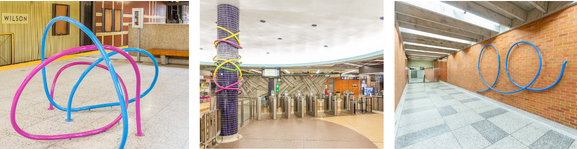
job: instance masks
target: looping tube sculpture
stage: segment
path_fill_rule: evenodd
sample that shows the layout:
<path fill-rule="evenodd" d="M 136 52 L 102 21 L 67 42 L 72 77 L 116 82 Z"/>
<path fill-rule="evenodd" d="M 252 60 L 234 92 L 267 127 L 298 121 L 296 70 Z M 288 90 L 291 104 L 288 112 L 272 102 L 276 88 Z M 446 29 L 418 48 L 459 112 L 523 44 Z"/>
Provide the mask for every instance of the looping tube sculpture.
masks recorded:
<path fill-rule="evenodd" d="M 551 85 L 547 87 L 541 89 L 537 89 L 529 88 L 539 76 L 542 66 L 542 57 L 540 52 L 538 48 L 533 44 L 529 42 L 525 41 L 519 41 L 511 46 L 507 54 L 506 61 L 506 71 L 509 79 L 513 84 L 521 89 L 514 91 L 506 92 L 497 90 L 493 88 L 496 83 L 499 76 L 500 68 L 500 64 L 501 64 L 498 51 L 495 47 L 494 45 L 490 44 L 485 45 L 481 51 L 479 56 L 478 63 L 478 72 L 480 77 L 483 82 L 488 88 L 489 89 L 481 90 L 477 90 L 477 92 L 484 92 L 489 90 L 490 89 L 500 93 L 509 94 L 519 92 L 526 89 L 526 90 L 535 91 L 543 91 L 551 88 L 557 84 L 559 83 L 560 79 L 561 79 L 565 69 L 567 61 L 565 60 L 562 65 L 560 73 L 556 81 Z M 509 73 L 508 66 L 508 59 L 513 47 L 520 43 L 525 43 L 530 45 L 537 51 L 539 58 L 540 62 L 539 64 L 539 68 L 535 76 L 529 84 L 525 86 L 524 87 L 519 85 L 514 82 Z M 498 68 L 498 72 L 494 82 L 493 85 L 490 86 L 486 83 L 481 74 L 480 67 L 480 62 L 482 54 L 485 48 L 490 45 L 493 46 L 497 53 L 499 66 Z"/>
<path fill-rule="evenodd" d="M 10 114 L 11 123 L 16 132 L 25 137 L 37 140 L 48 140 L 65 139 L 88 136 L 105 131 L 112 127 L 122 119 L 123 129 L 122 139 L 118 148 L 124 148 L 128 132 L 128 122 L 127 107 L 129 103 L 135 102 L 137 135 L 142 137 L 140 113 L 140 99 L 147 95 L 155 85 L 159 72 L 158 65 L 153 55 L 144 50 L 135 48 L 128 48 L 120 49 L 116 47 L 101 44 L 93 33 L 87 28 L 79 22 L 69 17 L 59 16 L 51 20 L 47 25 L 43 33 L 41 51 L 41 63 L 28 74 L 18 89 L 13 99 Z M 99 108 L 117 106 L 121 106 L 121 114 L 109 124 L 97 129 L 88 131 L 68 134 L 52 135 L 37 135 L 28 133 L 22 130 L 16 122 L 15 114 L 17 104 L 23 90 L 33 77 L 41 68 L 44 90 L 47 97 L 50 103 L 50 110 L 54 109 L 53 106 L 60 110 L 68 112 L 66 121 L 72 121 L 70 112 L 74 112 Z M 111 76 L 119 102 L 110 103 L 74 108 L 71 107 L 73 97 L 79 85 L 84 78 L 95 66 L 108 70 Z M 45 60 L 45 51 L 46 37 L 51 26 L 58 21 L 65 21 L 77 26 L 88 35 L 95 45 L 78 47 L 62 51 L 50 57 Z M 68 103 L 68 107 L 63 107 L 54 102 L 53 97 L 56 82 L 61 72 L 70 67 L 77 65 L 90 65 L 82 74 L 74 86 L 69 97 Z M 56 74 L 49 92 L 46 78 L 46 72 L 44 67 L 50 63 L 63 56 L 74 53 L 87 51 L 98 50 L 102 56 L 94 62 L 73 62 L 62 67 Z M 136 78 L 136 95 L 140 95 L 134 98 L 129 100 L 128 93 L 123 81 L 117 74 L 109 58 L 109 57 L 119 53 L 126 58 L 131 64 L 135 72 Z M 155 76 L 149 88 L 144 93 L 140 94 L 140 72 L 135 62 L 127 52 L 137 52 L 142 53 L 151 58 L 155 66 Z M 103 61 L 107 64 L 105 65 L 98 64 Z M 108 55 L 105 50 L 112 50 Z"/>
<path fill-rule="evenodd" d="M 227 60 L 223 59 L 215 59 L 216 57 L 217 56 L 213 57 L 213 61 L 215 61 L 215 66 L 217 61 L 222 61 L 224 62 L 219 65 L 218 65 L 214 72 L 213 76 L 213 80 L 216 80 L 217 73 L 220 67 L 221 68 L 231 71 L 238 71 L 239 73 L 239 81 L 236 82 L 225 87 L 220 86 L 217 81 L 214 81 L 215 83 L 220 89 L 215 92 L 214 95 L 224 90 L 236 90 L 241 92 L 237 93 L 240 95 L 242 92 L 242 90 L 238 88 L 232 88 L 233 86 L 238 84 L 243 81 L 242 74 L 242 72 L 238 65 L 233 62 L 233 61 L 237 61 L 241 59 L 242 57 L 238 56 L 240 57 L 236 59 Z M 215 40 L 214 44 L 216 49 L 218 43 L 223 42 L 230 44 L 240 49 L 242 49 L 241 45 L 240 47 L 240 42 L 237 36 L 240 32 L 236 33 L 236 34 L 224 28 L 219 26 L 214 27 L 225 31 L 231 34 L 231 35 L 223 39 Z M 236 67 L 236 69 L 232 69 L 224 67 L 222 67 L 225 63 L 230 63 Z M 228 41 L 227 40 L 231 38 L 234 37 L 239 44 L 238 45 L 232 42 Z"/>

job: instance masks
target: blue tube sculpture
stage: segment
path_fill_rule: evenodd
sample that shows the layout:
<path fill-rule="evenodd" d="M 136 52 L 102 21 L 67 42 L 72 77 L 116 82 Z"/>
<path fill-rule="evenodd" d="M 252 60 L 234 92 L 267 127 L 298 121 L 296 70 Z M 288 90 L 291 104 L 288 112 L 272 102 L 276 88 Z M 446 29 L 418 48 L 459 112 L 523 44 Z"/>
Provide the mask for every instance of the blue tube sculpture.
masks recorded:
<path fill-rule="evenodd" d="M 556 81 L 551 85 L 542 89 L 537 89 L 529 88 L 534 82 L 538 77 L 541 71 L 542 65 L 542 57 L 540 52 L 538 48 L 533 44 L 529 42 L 525 41 L 519 41 L 511 46 L 507 54 L 506 61 L 506 69 L 509 80 L 516 86 L 520 88 L 519 90 L 507 92 L 503 91 L 500 91 L 493 88 L 496 83 L 499 76 L 500 68 L 500 64 L 501 64 L 498 51 L 495 47 L 494 45 L 490 44 L 485 45 L 481 51 L 479 56 L 478 63 L 478 72 L 480 77 L 483 82 L 488 88 L 489 89 L 481 90 L 477 90 L 477 92 L 485 92 L 489 90 L 490 89 L 500 93 L 509 94 L 518 92 L 527 89 L 525 90 L 536 91 L 543 91 L 551 88 L 559 83 L 560 79 L 561 79 L 565 69 L 567 61 L 566 60 L 564 61 L 562 66 L 561 71 Z M 539 67 L 538 71 L 535 76 L 530 83 L 526 86 L 521 86 L 515 83 L 511 77 L 509 73 L 508 66 L 508 59 L 513 47 L 520 43 L 525 43 L 530 45 L 537 51 L 539 58 L 540 64 L 539 62 Z M 496 50 L 497 53 L 499 66 L 498 69 L 497 77 L 495 78 L 495 82 L 490 86 L 486 83 L 481 74 L 480 67 L 480 62 L 482 54 L 485 48 L 490 45 Z"/>

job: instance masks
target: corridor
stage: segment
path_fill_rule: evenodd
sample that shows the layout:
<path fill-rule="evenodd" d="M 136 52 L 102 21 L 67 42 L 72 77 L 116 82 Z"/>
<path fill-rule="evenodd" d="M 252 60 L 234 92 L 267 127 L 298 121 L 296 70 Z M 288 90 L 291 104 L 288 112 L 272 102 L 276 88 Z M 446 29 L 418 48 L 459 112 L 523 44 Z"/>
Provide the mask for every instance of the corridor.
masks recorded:
<path fill-rule="evenodd" d="M 576 130 L 493 100 L 444 82 L 436 82 L 434 83 L 414 83 L 408 84 L 399 103 L 397 115 L 400 114 L 400 119 L 396 119 L 395 140 L 395 148 L 411 149 L 432 148 L 462 148 L 466 149 L 481 148 L 491 149 L 496 148 L 519 149 L 523 148 L 542 149 L 577 149 L 576 136 Z"/>

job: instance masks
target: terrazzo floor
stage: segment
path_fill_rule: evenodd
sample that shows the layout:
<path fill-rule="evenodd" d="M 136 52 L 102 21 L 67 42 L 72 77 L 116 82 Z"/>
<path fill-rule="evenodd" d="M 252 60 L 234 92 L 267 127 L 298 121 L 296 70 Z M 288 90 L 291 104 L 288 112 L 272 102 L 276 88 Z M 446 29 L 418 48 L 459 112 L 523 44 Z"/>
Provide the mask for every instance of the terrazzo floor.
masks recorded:
<path fill-rule="evenodd" d="M 135 104 L 131 103 L 128 107 L 129 131 L 125 148 L 189 148 L 189 138 L 189 70 L 187 65 L 160 65 L 158 81 L 150 93 L 141 100 L 142 129 L 144 134 L 142 137 L 136 136 Z M 86 131 L 99 128 L 112 122 L 120 113 L 120 107 L 109 107 L 71 113 L 73 122 L 66 122 L 66 112 L 57 109 L 48 111 L 49 103 L 43 90 L 41 73 L 37 73 L 24 90 L 16 108 L 16 122 L 25 131 L 32 134 L 45 135 L 53 135 Z M 33 140 L 19 135 L 12 127 L 9 116 L 11 107 L 16 90 L 24 79 L 35 66 L 29 66 L 0 72 L 0 148 L 118 148 L 122 133 L 122 121 L 105 132 L 85 137 L 57 140 Z M 82 83 L 74 96 L 73 107 L 77 107 L 114 102 L 119 102 L 109 74 L 105 69 L 95 68 L 90 72 Z M 67 108 L 67 101 L 73 85 L 87 66 L 82 65 L 68 68 L 62 73 L 57 82 L 54 96 L 55 102 Z M 136 82 L 134 77 L 135 73 L 130 64 L 124 57 L 113 56 L 112 58 L 114 68 L 126 84 L 130 98 L 134 98 Z M 71 62 L 84 61 L 92 62 L 101 56 L 97 54 L 52 62 L 46 68 L 49 87 L 56 72 L 63 66 Z M 145 62 L 138 64 L 142 79 L 141 93 L 149 87 L 154 75 L 154 64 Z"/>
<path fill-rule="evenodd" d="M 503 106 L 496 103 L 490 99 L 484 98 L 443 82 L 437 82 L 433 83 L 424 83 L 408 84 L 402 108 L 400 119 L 395 121 L 399 124 L 396 133 L 395 148 L 411 149 L 430 148 L 485 148 L 489 149 L 496 148 L 504 148 L 508 149 L 517 148 L 548 149 L 577 149 L 576 137 L 566 130 L 565 126 L 549 125 L 545 122 L 533 118 L 510 107 Z"/>
<path fill-rule="evenodd" d="M 366 114 L 342 116 L 325 116 L 316 118 L 306 114 L 304 118 L 300 118 L 294 115 L 289 118 L 284 117 L 279 113 L 276 120 L 271 119 L 269 113 L 263 112 L 261 121 L 256 120 L 251 122 L 247 125 L 239 129 L 239 133 L 243 137 L 239 140 L 234 142 L 218 144 L 215 148 L 382 148 L 383 144 L 383 115 L 374 113 L 370 114 Z"/>

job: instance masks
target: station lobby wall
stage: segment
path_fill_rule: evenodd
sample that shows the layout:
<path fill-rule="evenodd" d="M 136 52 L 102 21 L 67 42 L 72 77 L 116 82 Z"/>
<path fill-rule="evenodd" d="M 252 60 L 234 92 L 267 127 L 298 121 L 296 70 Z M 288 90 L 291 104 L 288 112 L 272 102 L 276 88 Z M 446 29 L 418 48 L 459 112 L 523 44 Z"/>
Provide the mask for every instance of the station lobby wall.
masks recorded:
<path fill-rule="evenodd" d="M 575 129 L 577 129 L 577 49 L 573 48 L 577 45 L 577 17 L 575 19 L 577 6 L 571 7 L 512 30 L 467 48 L 448 56 L 447 67 L 447 82 L 473 92 L 477 90 L 484 90 L 488 88 L 482 81 L 477 70 L 477 63 L 481 49 L 487 44 L 493 44 L 498 49 L 501 65 L 499 77 L 494 88 L 501 91 L 512 91 L 520 89 L 512 84 L 506 75 L 505 62 L 508 50 L 515 43 L 519 41 L 527 41 L 533 43 L 541 52 L 543 59 L 543 66 L 539 76 L 530 88 L 540 89 L 544 88 L 554 83 L 560 73 L 563 61 L 568 60 L 566 69 L 559 84 L 549 90 L 541 91 L 523 91 L 511 94 L 503 94 L 490 90 L 479 94 L 537 115 Z M 509 72 L 513 81 L 522 86 L 527 85 L 534 77 L 538 71 L 539 65 L 539 59 L 537 53 L 531 45 L 521 43 L 514 47 L 509 58 Z M 495 81 L 498 67 L 497 54 L 494 48 L 486 48 L 482 56 L 480 68 L 486 82 L 490 85 Z"/>
<path fill-rule="evenodd" d="M 394 36 L 395 42 L 395 82 L 394 87 L 395 91 L 395 98 L 394 100 L 395 112 L 402 95 L 404 91 L 405 86 L 408 82 L 408 71 L 407 62 L 408 64 L 405 54 L 405 50 L 402 43 L 400 39 L 398 27 L 395 27 L 395 38 Z"/>

